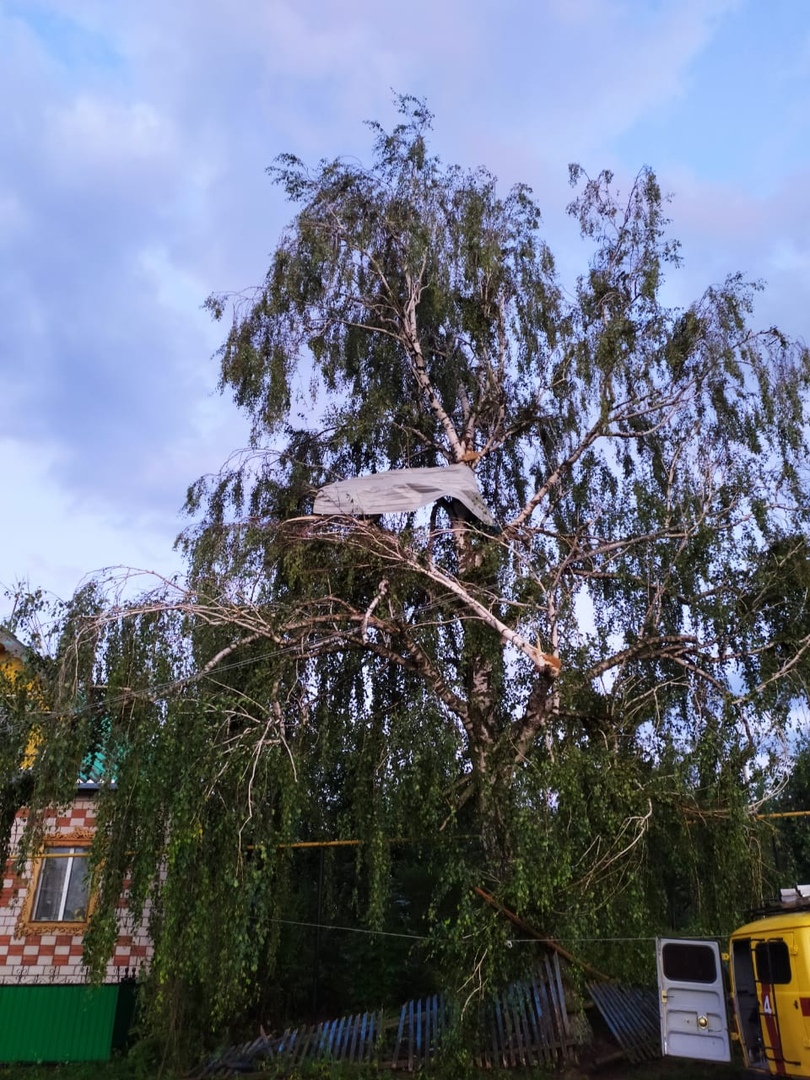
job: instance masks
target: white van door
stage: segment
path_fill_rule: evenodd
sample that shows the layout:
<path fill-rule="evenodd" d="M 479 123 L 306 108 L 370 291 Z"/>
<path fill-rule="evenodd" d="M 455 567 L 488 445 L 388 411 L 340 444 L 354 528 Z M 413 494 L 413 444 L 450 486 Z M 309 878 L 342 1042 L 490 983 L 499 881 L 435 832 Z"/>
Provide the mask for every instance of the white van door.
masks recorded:
<path fill-rule="evenodd" d="M 717 942 L 679 939 L 656 939 L 662 1046 L 664 1055 L 727 1063 L 731 1059 L 725 988 L 719 950 Z"/>

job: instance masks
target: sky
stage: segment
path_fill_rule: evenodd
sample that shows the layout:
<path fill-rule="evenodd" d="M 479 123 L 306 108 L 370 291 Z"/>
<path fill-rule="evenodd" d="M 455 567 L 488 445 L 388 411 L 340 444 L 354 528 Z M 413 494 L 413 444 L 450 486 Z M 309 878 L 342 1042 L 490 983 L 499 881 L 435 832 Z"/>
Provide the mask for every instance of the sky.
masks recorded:
<path fill-rule="evenodd" d="M 793 0 L 442 0 L 154 0 L 0 0 L 0 597 L 0 617 L 11 604 L 2 594 L 23 585 L 66 600 L 84 580 L 107 567 L 130 566 L 169 576 L 183 571 L 172 542 L 186 523 L 180 512 L 189 483 L 219 468 L 247 440 L 247 422 L 217 389 L 217 352 L 223 331 L 201 307 L 208 294 L 259 284 L 281 231 L 295 212 L 265 173 L 278 153 L 291 152 L 309 162 L 341 156 L 370 161 L 371 139 L 365 119 L 394 126 L 396 93 L 423 96 L 434 114 L 433 150 L 447 162 L 488 166 L 505 190 L 516 181 L 530 184 L 543 213 L 545 234 L 570 280 L 585 268 L 587 252 L 566 212 L 569 162 L 578 162 L 592 175 L 608 167 L 626 187 L 642 166 L 652 166 L 671 201 L 672 234 L 681 239 L 685 266 L 666 284 L 673 303 L 686 304 L 734 270 L 765 283 L 755 320 L 801 338 L 810 336 L 810 25 L 807 4 Z"/>

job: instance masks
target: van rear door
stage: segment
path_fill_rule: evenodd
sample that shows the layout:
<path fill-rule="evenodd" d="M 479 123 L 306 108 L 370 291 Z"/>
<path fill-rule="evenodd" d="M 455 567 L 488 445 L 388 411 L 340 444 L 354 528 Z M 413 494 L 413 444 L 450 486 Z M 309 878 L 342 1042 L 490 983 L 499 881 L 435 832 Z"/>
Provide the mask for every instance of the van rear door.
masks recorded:
<path fill-rule="evenodd" d="M 662 1046 L 665 1055 L 728 1063 L 731 1059 L 725 988 L 719 948 L 716 942 L 678 939 L 657 939 L 657 958 Z"/>

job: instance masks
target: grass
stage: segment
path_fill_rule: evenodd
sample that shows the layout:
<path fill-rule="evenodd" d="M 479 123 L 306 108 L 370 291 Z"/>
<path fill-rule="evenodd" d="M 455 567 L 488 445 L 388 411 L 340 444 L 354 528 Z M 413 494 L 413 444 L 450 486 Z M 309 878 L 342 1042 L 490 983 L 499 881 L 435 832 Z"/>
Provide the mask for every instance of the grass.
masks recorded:
<path fill-rule="evenodd" d="M 576 1066 L 559 1073 L 545 1073 L 538 1069 L 491 1070 L 468 1076 L 466 1080 L 537 1080 L 542 1076 L 564 1080 L 741 1080 L 748 1075 L 741 1062 L 727 1065 L 696 1062 L 680 1059 L 663 1059 L 656 1062 L 634 1065 L 620 1063 L 593 1071 Z M 135 1061 L 121 1056 L 108 1062 L 91 1062 L 57 1065 L 29 1065 L 0 1066 L 0 1080 L 148 1080 L 157 1079 L 158 1070 L 136 1057 Z M 293 1080 L 368 1080 L 385 1076 L 394 1077 L 393 1073 L 346 1065 L 331 1069 L 322 1063 L 312 1068 L 295 1068 L 288 1076 Z M 422 1074 L 437 1080 L 451 1080 L 440 1067 Z M 285 1073 L 255 1074 L 280 1080 Z M 172 1079 L 164 1073 L 164 1080 Z"/>

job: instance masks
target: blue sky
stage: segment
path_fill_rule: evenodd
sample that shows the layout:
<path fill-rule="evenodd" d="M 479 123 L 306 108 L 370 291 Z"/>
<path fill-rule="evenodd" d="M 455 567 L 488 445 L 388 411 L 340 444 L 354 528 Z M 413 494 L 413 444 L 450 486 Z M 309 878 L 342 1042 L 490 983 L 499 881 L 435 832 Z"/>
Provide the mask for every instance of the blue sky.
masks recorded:
<path fill-rule="evenodd" d="M 66 598 L 86 575 L 110 565 L 131 565 L 169 574 L 180 568 L 172 548 L 186 487 L 246 442 L 246 426 L 229 402 L 216 395 L 218 328 L 200 308 L 206 294 L 258 283 L 290 210 L 264 173 L 276 154 L 289 150 L 308 160 L 341 155 L 369 158 L 368 117 L 393 124 L 392 90 L 424 96 L 436 115 L 434 148 L 445 160 L 489 167 L 503 182 L 532 185 L 563 273 L 573 278 L 587 253 L 566 214 L 568 162 L 579 161 L 591 174 L 609 166 L 624 183 L 649 164 L 672 195 L 672 232 L 683 240 L 684 269 L 667 284 L 673 301 L 684 304 L 733 270 L 767 282 L 756 321 L 807 336 L 810 277 L 810 8 L 796 0 L 416 0 L 404 6 L 381 0 L 152 0 L 114 4 L 106 0 L 0 0 L 0 327 L 0 586 L 24 581 Z"/>

